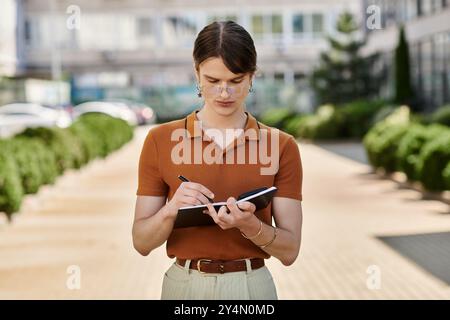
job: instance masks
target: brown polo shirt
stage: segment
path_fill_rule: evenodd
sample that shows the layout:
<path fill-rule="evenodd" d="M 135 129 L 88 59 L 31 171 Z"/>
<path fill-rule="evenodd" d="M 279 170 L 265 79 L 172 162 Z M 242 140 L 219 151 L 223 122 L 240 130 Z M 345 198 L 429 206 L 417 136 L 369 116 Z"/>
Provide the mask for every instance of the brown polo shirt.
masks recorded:
<path fill-rule="evenodd" d="M 177 175 L 183 175 L 191 181 L 201 183 L 215 194 L 214 202 L 225 201 L 231 196 L 236 198 L 241 194 L 255 188 L 275 186 L 279 189 L 274 196 L 302 200 L 302 165 L 298 145 L 291 135 L 260 123 L 248 112 L 244 132 L 223 150 L 203 132 L 195 110 L 185 118 L 162 124 L 149 130 L 140 155 L 137 196 L 165 196 L 170 200 L 181 183 Z M 229 260 L 257 257 L 266 258 L 271 257 L 249 240 L 243 237 L 237 228 L 222 230 L 218 225 L 174 229 L 167 241 L 167 253 L 170 258 L 193 259 L 203 258 Z M 258 218 L 267 224 L 272 225 L 272 208 L 270 204 L 267 208 L 255 212 Z"/>

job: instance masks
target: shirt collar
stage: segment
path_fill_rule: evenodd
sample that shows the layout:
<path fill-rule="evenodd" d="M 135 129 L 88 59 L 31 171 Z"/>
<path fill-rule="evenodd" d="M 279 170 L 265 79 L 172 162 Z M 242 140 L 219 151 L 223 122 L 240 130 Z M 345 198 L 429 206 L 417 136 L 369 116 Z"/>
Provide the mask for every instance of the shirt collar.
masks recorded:
<path fill-rule="evenodd" d="M 189 133 L 191 138 L 196 137 L 202 137 L 203 131 L 201 125 L 201 121 L 197 117 L 196 113 L 201 110 L 195 110 L 187 116 L 185 120 L 186 128 Z M 245 140 L 254 140 L 258 141 L 260 136 L 260 128 L 257 120 L 250 113 L 246 112 L 247 116 L 247 121 L 244 130 L 245 133 L 249 129 L 255 130 L 256 134 L 251 134 L 245 135 Z"/>

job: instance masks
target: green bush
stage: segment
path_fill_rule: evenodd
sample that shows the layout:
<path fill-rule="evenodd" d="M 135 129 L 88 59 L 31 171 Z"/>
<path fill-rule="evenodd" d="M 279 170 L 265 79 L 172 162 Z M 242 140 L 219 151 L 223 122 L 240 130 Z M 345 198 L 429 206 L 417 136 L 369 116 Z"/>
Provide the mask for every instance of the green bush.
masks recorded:
<path fill-rule="evenodd" d="M 24 193 L 29 194 L 36 193 L 41 185 L 43 180 L 39 165 L 34 150 L 33 150 L 29 139 L 21 137 L 21 138 L 10 139 L 6 140 L 0 144 L 0 148 L 5 148 L 13 157 L 18 169 Z"/>
<path fill-rule="evenodd" d="M 51 150 L 46 149 L 43 143 L 40 139 L 31 138 L 27 138 L 23 136 L 18 136 L 11 139 L 4 140 L 0 140 L 0 149 L 10 154 L 17 166 L 24 194 L 32 194 L 36 193 L 41 185 L 53 183 L 58 173 L 55 158 Z"/>
<path fill-rule="evenodd" d="M 399 141 L 407 131 L 410 124 L 410 112 L 408 107 L 400 107 L 382 121 L 378 123 L 368 131 L 368 133 L 364 136 L 363 141 L 367 154 L 369 162 L 376 168 L 382 167 L 389 172 L 396 170 L 398 166 L 396 157 Z"/>
<path fill-rule="evenodd" d="M 372 125 L 372 119 L 385 103 L 385 102 L 380 100 L 372 101 L 367 101 L 359 100 L 346 104 L 336 110 L 341 114 L 342 124 L 341 133 L 343 138 L 344 137 L 361 138 L 366 134 Z"/>
<path fill-rule="evenodd" d="M 5 140 L 0 140 L 0 211 L 7 213 L 10 220 L 11 214 L 19 210 L 24 193 L 36 193 L 41 185 L 53 183 L 57 176 L 69 168 L 79 168 L 84 164 L 98 156 L 105 156 L 112 151 L 117 149 L 130 140 L 133 136 L 133 128 L 124 121 L 101 114 L 89 114 L 81 117 L 67 129 L 53 128 L 29 128 L 12 138 Z"/>
<path fill-rule="evenodd" d="M 23 190 L 21 182 L 20 175 L 18 168 L 15 162 L 13 157 L 9 154 L 7 148 L 1 148 L 0 151 L 0 212 L 5 212 L 9 220 L 11 220 L 11 215 L 20 209 L 21 203 L 23 196 Z"/>
<path fill-rule="evenodd" d="M 46 148 L 45 144 L 39 139 L 29 139 L 30 149 L 32 149 L 35 155 L 35 158 L 38 162 L 42 178 L 42 184 L 53 184 L 56 179 L 58 175 L 58 170 L 57 161 L 55 155 L 50 148 Z"/>
<path fill-rule="evenodd" d="M 285 123 L 283 130 L 284 131 L 294 136 L 294 137 L 298 137 L 299 135 L 299 129 L 305 116 L 303 115 L 297 115 L 287 120 Z"/>
<path fill-rule="evenodd" d="M 447 131 L 426 143 L 422 149 L 419 158 L 418 169 L 420 181 L 426 189 L 435 191 L 444 190 L 448 186 L 444 178 L 444 171 L 450 162 L 450 131 Z"/>
<path fill-rule="evenodd" d="M 399 142 L 408 130 L 408 125 L 394 125 L 385 123 L 381 123 L 378 127 L 378 124 L 375 129 L 367 134 L 364 140 L 364 143 L 368 152 L 368 157 L 370 162 L 374 167 L 379 168 L 379 167 L 384 168 L 386 172 L 393 172 L 398 170 L 398 166 L 396 154 L 399 146 Z"/>
<path fill-rule="evenodd" d="M 267 110 L 261 115 L 260 120 L 260 121 L 268 126 L 277 128 L 283 130 L 285 126 L 286 121 L 287 121 L 293 117 L 294 117 L 296 113 L 292 110 L 288 108 L 272 108 Z"/>
<path fill-rule="evenodd" d="M 333 139 L 340 136 L 339 134 L 342 123 L 342 119 L 340 114 L 336 112 L 335 106 L 331 105 L 323 105 L 318 108 L 316 114 L 304 116 L 303 119 L 299 120 L 298 126 L 299 126 L 298 132 L 298 136 L 305 138 L 316 140 L 323 139 Z"/>
<path fill-rule="evenodd" d="M 286 124 L 285 130 L 292 134 L 297 133 L 296 135 L 306 138 L 315 139 L 353 138 L 360 138 L 364 136 L 373 124 L 372 121 L 375 114 L 381 109 L 385 102 L 380 100 L 367 101 L 359 100 L 336 107 L 332 105 L 324 105 L 319 107 L 314 115 L 308 115 L 301 118 L 293 117 Z"/>
<path fill-rule="evenodd" d="M 409 180 L 417 180 L 419 179 L 417 167 L 421 150 L 427 142 L 435 138 L 447 130 L 446 126 L 437 125 L 425 126 L 418 124 L 413 124 L 409 127 L 407 132 L 400 141 L 397 153 L 398 164 L 398 168 L 406 174 Z"/>
<path fill-rule="evenodd" d="M 437 123 L 448 126 L 450 127 L 450 105 L 446 105 L 446 106 L 441 107 L 431 114 L 430 118 L 430 122 L 433 123 Z"/>
<path fill-rule="evenodd" d="M 449 162 L 443 172 L 443 178 L 445 182 L 446 188 L 446 190 L 450 190 L 450 162 Z"/>
<path fill-rule="evenodd" d="M 103 114 L 94 113 L 90 113 L 81 116 L 79 119 L 91 132 L 95 132 L 95 136 L 97 136 L 101 142 L 100 151 L 100 155 L 103 157 L 107 155 L 111 152 L 119 148 L 133 138 L 133 129 L 126 121 L 108 116 Z"/>
<path fill-rule="evenodd" d="M 46 127 L 39 127 L 35 128 L 28 128 L 20 134 L 18 136 L 41 139 L 53 152 L 57 161 L 58 171 L 61 175 L 66 169 L 73 168 L 79 168 L 86 163 L 83 157 L 83 152 L 81 142 L 68 130 L 54 127 L 50 128 Z"/>
<path fill-rule="evenodd" d="M 80 140 L 82 148 L 84 161 L 87 162 L 92 160 L 100 156 L 104 156 L 107 155 L 103 153 L 104 148 L 104 144 L 100 136 L 92 126 L 88 126 L 82 121 L 78 120 L 73 123 L 68 129 Z"/>
<path fill-rule="evenodd" d="M 437 124 L 426 126 L 413 122 L 408 122 L 409 116 L 409 112 L 406 108 L 401 107 L 383 121 L 375 125 L 366 135 L 363 140 L 370 163 L 376 168 L 380 167 L 384 168 L 388 173 L 397 170 L 404 171 L 410 180 L 419 180 L 426 189 L 434 191 L 441 191 L 449 188 L 450 170 L 448 167 L 450 162 L 450 130 L 445 126 Z"/>
<path fill-rule="evenodd" d="M 378 123 L 383 121 L 388 117 L 398 110 L 398 106 L 388 105 L 380 108 L 373 116 L 370 122 L 371 126 L 371 127 L 377 124 Z"/>

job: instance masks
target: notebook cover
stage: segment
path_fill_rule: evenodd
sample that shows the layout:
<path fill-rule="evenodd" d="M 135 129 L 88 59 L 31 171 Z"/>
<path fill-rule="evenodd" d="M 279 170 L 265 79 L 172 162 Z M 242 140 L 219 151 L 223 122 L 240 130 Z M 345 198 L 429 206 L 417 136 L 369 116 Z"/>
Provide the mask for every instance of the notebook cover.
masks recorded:
<path fill-rule="evenodd" d="M 200 206 L 180 208 L 173 228 L 181 228 L 198 226 L 202 226 L 215 225 L 215 223 L 211 217 L 207 214 L 203 213 L 203 210 L 207 208 L 204 204 Z M 254 198 L 246 200 L 253 203 L 256 207 L 256 211 L 266 208 L 272 200 L 273 197 L 277 190 L 276 187 L 272 187 L 268 188 L 266 187 L 264 188 L 260 188 L 247 192 L 243 194 L 238 197 L 238 201 L 240 201 L 246 197 L 261 191 L 262 189 L 269 190 L 262 194 Z M 224 203 L 220 204 L 221 203 L 213 205 L 217 212 Z"/>

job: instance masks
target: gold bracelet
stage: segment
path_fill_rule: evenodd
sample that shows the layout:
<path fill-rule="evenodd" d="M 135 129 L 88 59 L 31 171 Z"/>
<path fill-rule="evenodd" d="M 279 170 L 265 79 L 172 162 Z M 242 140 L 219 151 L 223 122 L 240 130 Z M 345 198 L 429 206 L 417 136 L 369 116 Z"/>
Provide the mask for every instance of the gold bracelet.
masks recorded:
<path fill-rule="evenodd" d="M 276 238 L 277 234 L 277 228 L 272 226 L 274 230 L 274 235 L 272 239 L 267 243 L 263 245 L 259 245 L 259 246 L 261 249 L 265 248 L 274 242 Z"/>
<path fill-rule="evenodd" d="M 242 232 L 241 231 L 242 236 L 249 240 L 254 239 L 260 235 L 262 231 L 262 221 L 260 220 L 259 219 L 260 223 L 260 227 L 258 232 L 255 236 L 249 237 L 248 237 Z"/>

